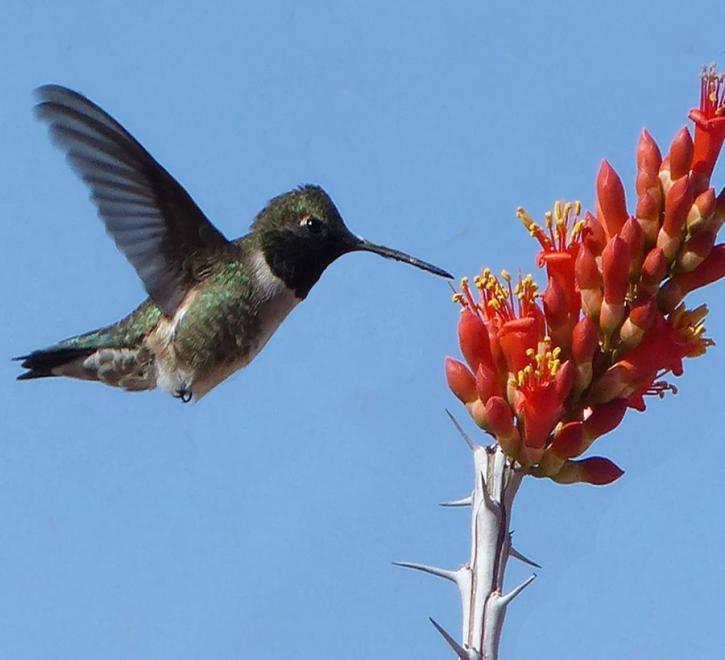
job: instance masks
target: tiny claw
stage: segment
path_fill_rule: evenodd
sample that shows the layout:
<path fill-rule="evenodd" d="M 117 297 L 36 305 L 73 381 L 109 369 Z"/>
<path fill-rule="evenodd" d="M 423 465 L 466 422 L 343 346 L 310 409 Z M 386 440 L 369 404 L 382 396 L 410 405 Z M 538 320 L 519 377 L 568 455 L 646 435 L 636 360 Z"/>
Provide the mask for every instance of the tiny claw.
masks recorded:
<path fill-rule="evenodd" d="M 193 394 L 190 389 L 183 388 L 176 391 L 173 396 L 178 399 L 183 403 L 187 403 L 191 401 Z"/>

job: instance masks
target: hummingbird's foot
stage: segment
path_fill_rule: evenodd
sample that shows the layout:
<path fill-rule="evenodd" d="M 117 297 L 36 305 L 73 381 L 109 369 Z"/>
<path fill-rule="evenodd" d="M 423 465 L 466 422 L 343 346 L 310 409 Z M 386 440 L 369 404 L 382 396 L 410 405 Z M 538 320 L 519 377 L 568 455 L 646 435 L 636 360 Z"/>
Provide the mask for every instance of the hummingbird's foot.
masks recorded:
<path fill-rule="evenodd" d="M 175 392 L 174 397 L 180 399 L 182 403 L 187 403 L 191 401 L 192 397 L 192 391 L 188 389 L 180 389 Z"/>

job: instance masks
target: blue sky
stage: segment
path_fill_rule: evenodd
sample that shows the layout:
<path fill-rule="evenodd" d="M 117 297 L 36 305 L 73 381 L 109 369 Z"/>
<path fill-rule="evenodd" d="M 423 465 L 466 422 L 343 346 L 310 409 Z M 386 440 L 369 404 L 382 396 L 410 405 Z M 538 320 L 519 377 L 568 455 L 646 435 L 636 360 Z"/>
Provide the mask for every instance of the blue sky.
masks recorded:
<path fill-rule="evenodd" d="M 195 405 L 184 406 L 161 392 L 133 395 L 90 383 L 56 380 L 18 384 L 12 356 L 118 319 L 145 296 L 133 271 L 106 236 L 86 193 L 30 114 L 32 88 L 51 81 L 79 89 L 112 113 L 175 175 L 225 234 L 239 236 L 268 198 L 305 181 L 319 183 L 330 192 L 353 231 L 434 262 L 459 276 L 482 267 L 531 270 L 535 247 L 513 216 L 518 204 L 539 217 L 555 199 L 576 198 L 591 207 L 594 174 L 602 157 L 610 159 L 631 190 L 635 140 L 645 124 L 664 149 L 697 98 L 697 74 L 702 63 L 725 59 L 725 4 L 707 0 L 690 13 L 681 2 L 647 3 L 357 2 L 20 2 L 5 0 L 0 28 L 3 98 L 0 114 L 0 161 L 4 216 L 0 389 L 0 654 L 16 660 L 225 659 L 244 657 L 442 658 L 448 652 L 426 618 L 431 615 L 454 633 L 460 628 L 457 596 L 451 586 L 390 566 L 397 559 L 456 567 L 467 558 L 467 513 L 439 509 L 436 502 L 466 494 L 471 484 L 470 456 L 444 414 L 446 405 L 464 416 L 442 379 L 442 358 L 456 353 L 454 308 L 445 282 L 414 269 L 359 253 L 336 262 L 253 364 Z M 723 520 L 725 317 L 722 284 L 692 302 L 711 301 L 708 330 L 719 345 L 687 366 L 678 396 L 650 402 L 646 415 L 630 413 L 619 430 L 594 446 L 627 470 L 611 488 L 563 487 L 531 479 L 523 484 L 514 516 L 517 546 L 545 567 L 507 615 L 502 658 L 653 658 L 714 657 L 721 651 Z M 526 567 L 510 564 L 511 585 L 527 575 Z"/>

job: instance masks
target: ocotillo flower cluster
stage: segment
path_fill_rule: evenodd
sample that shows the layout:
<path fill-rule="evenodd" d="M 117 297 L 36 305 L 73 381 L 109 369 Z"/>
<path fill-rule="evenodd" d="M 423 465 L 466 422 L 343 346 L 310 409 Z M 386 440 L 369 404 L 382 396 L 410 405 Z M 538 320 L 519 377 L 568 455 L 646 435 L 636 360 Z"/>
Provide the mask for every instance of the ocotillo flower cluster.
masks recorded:
<path fill-rule="evenodd" d="M 681 375 L 683 358 L 701 355 L 712 342 L 704 336 L 705 305 L 688 310 L 683 300 L 688 293 L 725 276 L 725 244 L 716 244 L 717 233 L 725 220 L 725 188 L 717 195 L 709 180 L 725 137 L 725 81 L 712 67 L 702 71 L 700 105 L 688 114 L 695 125 L 694 140 L 686 127 L 677 132 L 664 158 L 652 137 L 643 130 L 636 149 L 635 213 L 628 213 L 622 181 L 606 160 L 596 176 L 596 212 L 582 215 L 580 203 L 556 203 L 541 227 L 521 208 L 516 215 L 541 246 L 536 265 L 546 271 L 547 285 L 541 294 L 531 275 L 513 280 L 505 271 L 498 277 L 486 269 L 473 280 L 473 288 L 465 277 L 453 299 L 462 306 L 458 329 L 459 345 L 466 364 L 448 357 L 445 362 L 446 380 L 454 394 L 464 403 L 475 423 L 493 436 L 506 454 L 529 473 L 562 483 L 585 482 L 605 485 L 621 476 L 622 470 L 605 457 L 577 459 L 597 438 L 618 426 L 628 407 L 644 410 L 644 395 L 663 395 L 674 387 L 662 379 L 668 374 Z"/>

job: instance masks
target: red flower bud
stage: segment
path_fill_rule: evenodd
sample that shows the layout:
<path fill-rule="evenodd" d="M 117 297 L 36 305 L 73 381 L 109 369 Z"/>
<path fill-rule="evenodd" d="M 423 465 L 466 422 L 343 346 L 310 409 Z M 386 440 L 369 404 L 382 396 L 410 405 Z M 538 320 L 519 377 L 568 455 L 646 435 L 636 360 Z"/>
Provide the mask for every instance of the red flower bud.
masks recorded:
<path fill-rule="evenodd" d="M 576 393 L 580 393 L 589 386 L 593 374 L 592 362 L 598 343 L 597 328 L 592 320 L 588 316 L 584 316 L 575 326 L 572 333 L 572 354 L 576 367 L 576 375 L 574 389 Z"/>
<path fill-rule="evenodd" d="M 564 292 L 555 279 L 549 279 L 548 285 L 542 297 L 544 312 L 553 342 L 564 351 L 568 350 L 571 334 L 570 317 L 566 299 Z"/>
<path fill-rule="evenodd" d="M 460 349 L 470 368 L 475 372 L 481 364 L 492 365 L 488 331 L 480 317 L 468 307 L 464 307 L 461 312 L 458 325 L 458 336 Z"/>
<path fill-rule="evenodd" d="M 676 182 L 679 178 L 688 174 L 691 167 L 693 154 L 693 141 L 687 128 L 683 127 L 678 132 L 672 142 L 669 152 L 670 169 L 672 182 Z"/>
<path fill-rule="evenodd" d="M 513 414 L 509 404 L 501 397 L 495 396 L 490 398 L 486 404 L 486 410 L 487 430 L 494 435 L 505 454 L 515 459 L 520 451 L 521 441 L 519 433 L 513 423 Z"/>
<path fill-rule="evenodd" d="M 642 261 L 644 257 L 643 252 L 645 239 L 643 230 L 634 217 L 630 217 L 625 223 L 620 233 L 620 236 L 627 246 L 630 257 L 630 266 L 629 271 L 630 279 L 634 279 L 638 276 Z"/>
<path fill-rule="evenodd" d="M 640 285 L 639 289 L 642 294 L 653 296 L 658 290 L 661 282 L 665 275 L 667 267 L 665 257 L 661 249 L 657 248 L 653 248 L 647 255 L 642 265 Z"/>
<path fill-rule="evenodd" d="M 566 484 L 579 483 L 588 483 L 594 485 L 605 485 L 611 483 L 620 477 L 625 473 L 618 466 L 608 459 L 601 457 L 592 457 L 576 461 L 568 460 L 557 474 L 551 478 L 558 483 Z"/>
<path fill-rule="evenodd" d="M 626 243 L 618 236 L 614 236 L 608 243 L 602 255 L 602 265 L 604 296 L 604 300 L 601 307 L 599 322 L 605 337 L 609 337 L 619 326 L 623 319 L 624 313 L 624 303 L 629 281 L 629 267 L 630 257 Z"/>
<path fill-rule="evenodd" d="M 569 395 L 573 386 L 576 374 L 576 371 L 573 363 L 569 360 L 566 360 L 559 368 L 554 378 L 554 384 L 556 393 L 560 401 L 563 402 Z"/>
<path fill-rule="evenodd" d="M 689 232 L 693 233 L 698 231 L 706 226 L 714 213 L 716 206 L 716 202 L 715 189 L 709 188 L 698 195 L 695 199 L 689 211 L 686 221 L 686 225 Z"/>
<path fill-rule="evenodd" d="M 692 271 L 678 274 L 669 280 L 661 290 L 658 296 L 658 304 L 663 311 L 670 312 L 677 306 L 687 293 L 717 280 L 725 276 L 725 244 L 719 244 L 713 248 L 707 258 L 696 268 Z"/>
<path fill-rule="evenodd" d="M 554 436 L 550 448 L 559 458 L 566 459 L 576 457 L 585 451 L 586 447 L 584 443 L 583 423 L 579 421 L 574 421 L 563 425 Z"/>
<path fill-rule="evenodd" d="M 594 256 L 600 256 L 607 242 L 607 234 L 601 222 L 591 213 L 586 212 L 584 219 L 586 230 L 583 238 L 583 242 L 588 248 Z"/>
<path fill-rule="evenodd" d="M 660 227 L 660 208 L 661 204 L 651 192 L 645 191 L 638 198 L 635 214 L 637 221 L 642 229 L 645 239 L 645 245 L 650 246 L 655 244 Z"/>
<path fill-rule="evenodd" d="M 660 184 L 658 174 L 662 159 L 658 146 L 646 129 L 642 129 L 637 145 L 636 156 L 637 175 L 636 180 L 636 192 L 641 195 L 653 188 L 659 189 Z"/>
<path fill-rule="evenodd" d="M 463 403 L 469 403 L 475 401 L 478 397 L 476 389 L 476 382 L 473 375 L 464 364 L 452 358 L 448 357 L 444 361 L 446 379 L 449 386 L 454 395 Z"/>
<path fill-rule="evenodd" d="M 602 220 L 609 237 L 617 235 L 628 216 L 626 208 L 624 190 L 622 183 L 618 175 L 607 161 L 603 159 L 596 180 L 596 187 L 598 215 Z"/>
<path fill-rule="evenodd" d="M 602 267 L 604 298 L 608 303 L 620 304 L 624 301 L 628 285 L 629 255 L 628 247 L 622 238 L 614 236 L 607 244 L 602 255 Z"/>
<path fill-rule="evenodd" d="M 576 283 L 580 290 L 582 307 L 586 315 L 593 318 L 598 318 L 602 300 L 602 277 L 598 266 L 594 256 L 585 241 L 579 248 L 575 264 L 575 275 Z"/>
<path fill-rule="evenodd" d="M 627 410 L 627 400 L 619 398 L 593 407 L 592 413 L 586 420 L 583 425 L 583 429 L 584 437 L 589 445 L 597 438 L 611 431 L 620 424 Z"/>
<path fill-rule="evenodd" d="M 598 342 L 597 337 L 597 330 L 593 321 L 587 317 L 582 317 L 575 326 L 572 333 L 572 355 L 576 363 L 587 362 L 591 362 Z"/>
<path fill-rule="evenodd" d="M 671 262 L 675 255 L 682 239 L 682 232 L 689 212 L 693 202 L 693 190 L 691 177 L 680 177 L 666 193 L 664 221 L 657 238 L 657 246 L 663 250 L 667 263 Z"/>
<path fill-rule="evenodd" d="M 695 270 L 704 260 L 709 254 L 712 249 L 716 236 L 715 232 L 711 230 L 703 229 L 686 241 L 679 253 L 677 259 L 677 267 L 680 272 L 689 272 Z"/>
<path fill-rule="evenodd" d="M 640 298 L 632 307 L 629 315 L 622 325 L 620 332 L 620 336 L 621 342 L 620 349 L 630 349 L 637 345 L 641 340 L 645 332 L 651 328 L 657 318 L 659 313 L 655 300 L 652 298 Z"/>
<path fill-rule="evenodd" d="M 478 398 L 485 403 L 493 396 L 500 395 L 500 386 L 497 373 L 488 365 L 480 364 L 476 374 L 475 381 Z"/>

